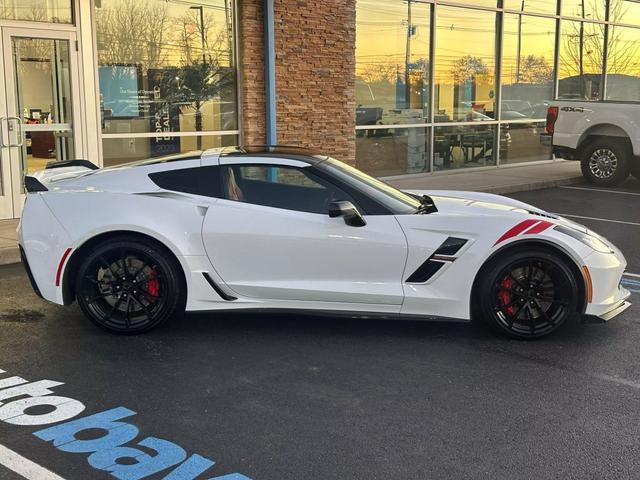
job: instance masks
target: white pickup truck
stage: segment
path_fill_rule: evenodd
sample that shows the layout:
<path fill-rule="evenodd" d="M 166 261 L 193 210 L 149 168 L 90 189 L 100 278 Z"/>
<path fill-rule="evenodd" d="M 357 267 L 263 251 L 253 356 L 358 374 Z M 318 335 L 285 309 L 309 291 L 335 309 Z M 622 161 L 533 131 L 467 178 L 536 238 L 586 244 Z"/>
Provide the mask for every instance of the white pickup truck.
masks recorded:
<path fill-rule="evenodd" d="M 639 103 L 604 101 L 592 102 L 559 100 L 551 102 L 547 113 L 546 132 L 541 138 L 542 143 L 553 145 L 553 152 L 556 157 L 581 161 L 582 175 L 591 183 L 602 186 L 612 186 L 622 183 L 631 173 L 640 180 L 640 107 Z"/>

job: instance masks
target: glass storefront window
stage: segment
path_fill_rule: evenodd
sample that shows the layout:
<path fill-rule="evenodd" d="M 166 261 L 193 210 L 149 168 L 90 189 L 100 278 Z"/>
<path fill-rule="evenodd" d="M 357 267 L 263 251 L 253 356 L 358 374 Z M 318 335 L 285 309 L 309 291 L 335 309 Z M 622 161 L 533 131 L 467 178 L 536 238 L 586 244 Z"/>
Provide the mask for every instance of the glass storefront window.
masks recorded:
<path fill-rule="evenodd" d="M 588 100 L 596 101 L 602 99 L 601 90 L 601 78 L 603 62 L 603 49 L 604 25 L 564 20 L 561 23 L 561 30 L 559 50 L 559 77 L 558 98 L 563 99 Z"/>
<path fill-rule="evenodd" d="M 501 124 L 501 140 L 500 165 L 519 163 L 532 161 L 551 160 L 551 147 L 543 145 L 540 141 L 540 136 L 545 130 L 545 122 L 536 122 L 532 123 L 523 123 Z"/>
<path fill-rule="evenodd" d="M 167 155 L 186 153 L 199 150 L 227 146 L 233 146 L 239 144 L 237 135 L 205 135 L 200 137 L 192 136 L 166 137 L 162 139 L 153 137 L 137 138 L 103 138 L 103 151 L 104 167 L 113 166 L 125 163 Z M 164 152 L 159 148 L 158 141 L 161 147 L 167 147 Z M 199 138 L 202 146 L 198 147 L 198 138 Z"/>
<path fill-rule="evenodd" d="M 640 25 L 640 3 L 635 0 L 610 0 L 609 21 L 615 23 L 620 23 L 636 25 Z"/>
<path fill-rule="evenodd" d="M 396 124 L 413 124 L 428 122 L 430 14 L 431 5 L 415 1 L 394 0 L 383 2 L 376 0 L 356 0 L 356 28 L 357 32 L 356 49 L 356 125 Z"/>
<path fill-rule="evenodd" d="M 557 12 L 557 0 L 504 0 L 504 8 L 506 9 L 524 12 L 530 12 L 543 13 L 553 15 Z"/>
<path fill-rule="evenodd" d="M 236 73 L 233 51 L 232 10 L 228 0 L 205 0 L 198 2 L 167 2 L 163 0 L 100 0 L 95 7 L 102 134 L 155 132 L 159 135 L 176 132 L 222 131 L 237 129 Z"/>
<path fill-rule="evenodd" d="M 495 149 L 496 131 L 496 125 L 473 125 L 471 126 L 441 126 L 435 128 L 434 137 L 434 170 L 442 170 L 495 165 L 496 153 Z M 507 141 L 502 141 L 502 148 Z"/>
<path fill-rule="evenodd" d="M 608 39 L 607 70 L 607 79 L 606 100 L 640 101 L 640 29 L 628 28 L 610 25 Z"/>
<path fill-rule="evenodd" d="M 58 23 L 62 23 L 69 24 L 73 23 L 73 10 L 72 8 L 73 0 L 0 0 L 0 19 Z"/>
<path fill-rule="evenodd" d="M 561 15 L 565 16 L 583 18 L 589 20 L 605 20 L 605 13 L 607 0 L 561 0 Z"/>
<path fill-rule="evenodd" d="M 434 82 L 435 94 L 434 117 L 436 122 L 469 121 L 492 120 L 495 116 L 496 77 L 495 72 L 496 30 L 497 32 L 496 14 L 492 12 L 470 10 L 454 7 L 439 6 L 436 13 L 437 17 L 436 44 Z"/>
<path fill-rule="evenodd" d="M 356 130 L 356 166 L 367 173 L 377 176 L 385 176 L 429 171 L 429 128 L 387 128 L 383 129 Z"/>
<path fill-rule="evenodd" d="M 472 6 L 478 6 L 492 8 L 499 8 L 501 0 L 449 0 L 461 4 Z"/>
<path fill-rule="evenodd" d="M 556 21 L 552 19 L 522 15 L 504 14 L 504 33 L 502 67 L 502 78 L 503 82 L 502 91 L 501 120 L 541 119 L 546 117 L 547 104 L 553 97 L 555 27 Z"/>

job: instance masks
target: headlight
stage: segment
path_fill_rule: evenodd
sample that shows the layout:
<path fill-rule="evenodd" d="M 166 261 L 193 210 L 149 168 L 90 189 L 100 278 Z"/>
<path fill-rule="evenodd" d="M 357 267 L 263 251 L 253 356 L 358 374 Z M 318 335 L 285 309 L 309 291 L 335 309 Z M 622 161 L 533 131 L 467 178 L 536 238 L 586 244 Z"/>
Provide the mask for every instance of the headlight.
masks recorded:
<path fill-rule="evenodd" d="M 604 253 L 613 253 L 612 249 L 604 242 L 598 238 L 584 232 L 560 225 L 556 225 L 554 229 L 579 241 L 593 249 L 599 252 Z"/>

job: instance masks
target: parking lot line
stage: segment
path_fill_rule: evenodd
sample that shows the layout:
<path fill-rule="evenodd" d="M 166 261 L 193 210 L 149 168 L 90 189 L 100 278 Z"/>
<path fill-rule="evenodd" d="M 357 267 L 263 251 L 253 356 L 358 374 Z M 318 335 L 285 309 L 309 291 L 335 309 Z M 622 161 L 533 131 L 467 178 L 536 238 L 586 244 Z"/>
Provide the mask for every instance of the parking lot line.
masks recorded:
<path fill-rule="evenodd" d="M 640 274 L 631 273 L 627 272 L 626 271 L 623 275 L 623 276 L 627 276 L 631 277 L 640 278 Z"/>
<path fill-rule="evenodd" d="M 634 192 L 630 192 L 614 190 L 603 189 L 591 188 L 587 187 L 565 186 L 559 186 L 559 188 L 579 190 L 594 191 L 608 193 L 624 194 L 625 195 L 640 196 L 640 193 Z"/>
<path fill-rule="evenodd" d="M 0 444 L 0 464 L 28 480 L 65 480 L 65 479 L 41 466 L 22 456 Z"/>
<path fill-rule="evenodd" d="M 558 215 L 565 217 L 583 219 L 613 223 L 623 224 L 627 225 L 640 226 L 640 223 L 635 222 L 631 222 L 619 220 L 614 220 L 594 217 L 574 215 L 567 214 L 561 213 L 555 213 Z"/>

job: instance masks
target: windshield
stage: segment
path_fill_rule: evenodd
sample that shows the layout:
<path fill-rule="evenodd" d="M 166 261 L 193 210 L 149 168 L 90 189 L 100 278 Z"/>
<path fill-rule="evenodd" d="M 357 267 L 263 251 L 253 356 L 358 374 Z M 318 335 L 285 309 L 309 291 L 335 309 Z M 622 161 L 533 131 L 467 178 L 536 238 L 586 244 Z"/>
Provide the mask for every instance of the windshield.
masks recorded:
<path fill-rule="evenodd" d="M 415 213 L 421 206 L 420 200 L 382 181 L 368 175 L 353 167 L 332 158 L 328 156 L 327 160 L 317 165 L 318 168 L 324 170 L 360 191 L 386 207 L 395 214 L 408 214 Z"/>

